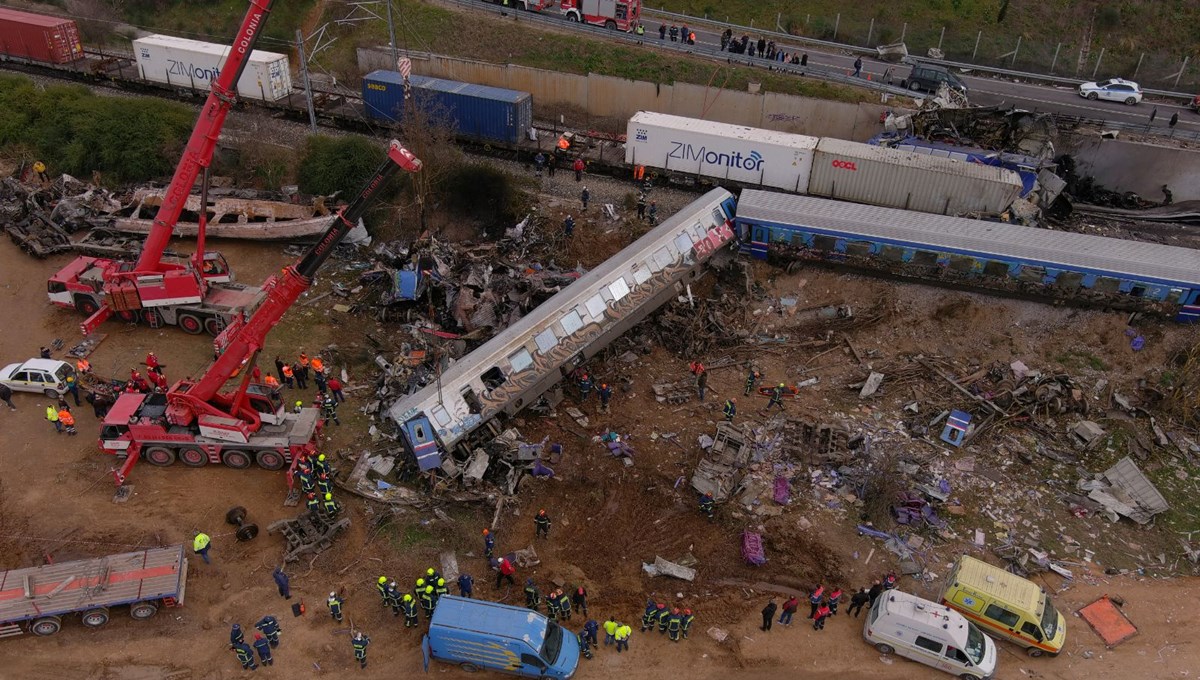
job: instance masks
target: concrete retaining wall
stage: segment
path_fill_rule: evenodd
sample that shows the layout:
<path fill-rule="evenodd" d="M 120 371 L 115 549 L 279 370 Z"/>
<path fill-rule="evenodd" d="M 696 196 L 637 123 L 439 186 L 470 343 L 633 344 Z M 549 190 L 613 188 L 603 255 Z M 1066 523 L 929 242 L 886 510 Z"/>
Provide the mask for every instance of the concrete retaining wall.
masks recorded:
<path fill-rule="evenodd" d="M 1175 201 L 1200 200 L 1200 151 L 1119 140 L 1102 139 L 1097 136 L 1080 137 L 1068 139 L 1063 150 L 1076 158 L 1079 173 L 1094 176 L 1098 182 L 1108 189 L 1123 192 L 1132 191 L 1151 201 L 1158 201 L 1163 199 L 1161 188 L 1166 183 L 1172 192 Z"/>
<path fill-rule="evenodd" d="M 682 116 L 811 135 L 863 141 L 880 131 L 879 119 L 887 107 L 875 104 L 853 104 L 775 93 L 754 93 L 720 89 L 685 83 L 663 84 L 617 78 L 595 74 L 584 76 L 512 65 L 496 64 L 437 55 L 412 58 L 413 73 L 530 92 L 533 96 L 535 117 L 545 120 L 555 117 L 555 112 L 564 106 L 573 107 L 594 117 L 624 119 L 641 110 L 657 111 Z M 358 52 L 359 67 L 364 74 L 373 70 L 394 68 L 389 50 L 360 48 Z"/>

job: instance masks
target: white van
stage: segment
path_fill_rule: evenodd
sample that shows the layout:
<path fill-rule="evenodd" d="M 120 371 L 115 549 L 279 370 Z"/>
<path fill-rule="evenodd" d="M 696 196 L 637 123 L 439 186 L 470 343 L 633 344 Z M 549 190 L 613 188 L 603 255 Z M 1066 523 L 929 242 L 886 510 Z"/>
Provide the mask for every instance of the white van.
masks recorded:
<path fill-rule="evenodd" d="M 896 590 L 889 590 L 880 595 L 867 616 L 863 633 L 864 639 L 885 655 L 894 653 L 956 675 L 964 680 L 991 678 L 995 671 L 997 656 L 995 643 L 960 614 L 945 606 Z"/>

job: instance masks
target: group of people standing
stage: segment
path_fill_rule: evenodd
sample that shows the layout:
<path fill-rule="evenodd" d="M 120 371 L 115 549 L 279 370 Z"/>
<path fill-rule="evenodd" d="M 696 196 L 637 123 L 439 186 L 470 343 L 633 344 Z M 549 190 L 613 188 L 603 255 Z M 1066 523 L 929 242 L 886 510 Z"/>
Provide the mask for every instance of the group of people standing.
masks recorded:
<path fill-rule="evenodd" d="M 840 587 L 827 588 L 819 583 L 809 594 L 810 614 L 808 618 L 812 623 L 814 630 L 823 630 L 827 619 L 837 614 L 839 606 L 845 595 Z M 889 572 L 881 579 L 876 579 L 870 589 L 861 588 L 851 596 L 848 612 L 856 618 L 865 606 L 869 610 L 881 594 L 896 587 L 897 577 L 894 572 Z M 783 604 L 781 611 L 775 597 L 771 597 L 762 611 L 762 623 L 760 630 L 768 633 L 772 628 L 776 612 L 781 613 L 778 622 L 786 627 L 791 625 L 794 616 L 800 605 L 798 597 L 792 594 Z"/>

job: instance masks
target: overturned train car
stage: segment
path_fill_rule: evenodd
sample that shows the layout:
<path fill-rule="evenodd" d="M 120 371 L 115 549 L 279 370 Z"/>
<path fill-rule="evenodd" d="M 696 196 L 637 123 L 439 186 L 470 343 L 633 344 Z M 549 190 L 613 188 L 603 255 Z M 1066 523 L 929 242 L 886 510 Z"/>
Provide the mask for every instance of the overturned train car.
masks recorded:
<path fill-rule="evenodd" d="M 738 199 L 737 226 L 742 249 L 756 258 L 787 266 L 795 262 L 822 260 L 856 268 L 887 272 L 891 275 L 1109 308 L 1150 312 L 1185 323 L 1200 321 L 1200 250 L 1157 244 L 847 203 L 811 197 L 745 190 Z"/>
<path fill-rule="evenodd" d="M 447 454 L 465 461 L 474 445 L 500 433 L 495 418 L 502 413 L 513 416 L 551 390 L 561 379 L 674 296 L 701 273 L 701 267 L 722 247 L 734 240 L 735 196 L 723 189 L 713 189 L 596 268 L 586 274 L 464 358 L 452 365 L 436 381 L 392 404 L 387 414 L 401 429 L 401 437 L 422 471 L 439 468 Z"/>

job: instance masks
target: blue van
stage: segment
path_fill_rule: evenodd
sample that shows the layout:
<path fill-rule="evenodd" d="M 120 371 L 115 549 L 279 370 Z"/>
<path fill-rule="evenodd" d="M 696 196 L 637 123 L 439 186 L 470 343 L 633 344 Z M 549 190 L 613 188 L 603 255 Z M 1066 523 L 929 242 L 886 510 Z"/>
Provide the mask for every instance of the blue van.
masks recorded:
<path fill-rule="evenodd" d="M 493 670 L 525 677 L 565 680 L 574 674 L 579 661 L 580 651 L 577 636 L 535 611 L 488 601 L 445 595 L 439 599 L 431 620 L 429 633 L 421 640 L 426 673 L 431 659 L 459 665 L 464 671 Z"/>

